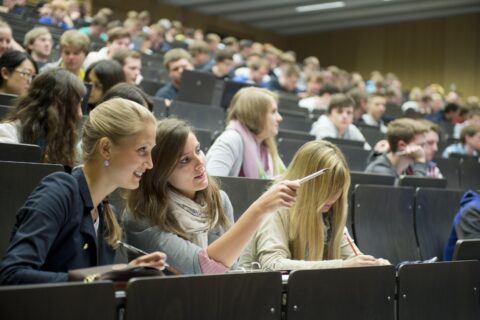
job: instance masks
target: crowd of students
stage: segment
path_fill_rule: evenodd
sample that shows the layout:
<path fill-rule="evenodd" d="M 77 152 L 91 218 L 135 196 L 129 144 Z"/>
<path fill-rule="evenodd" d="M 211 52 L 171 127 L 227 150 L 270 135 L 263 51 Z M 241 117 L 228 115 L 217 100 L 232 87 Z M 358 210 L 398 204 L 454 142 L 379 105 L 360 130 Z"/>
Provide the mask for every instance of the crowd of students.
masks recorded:
<path fill-rule="evenodd" d="M 60 39 L 60 61 L 47 64 L 51 40 L 43 27 L 25 37 L 25 52 L 12 49 L 8 37 L 12 34 L 7 24 L 0 25 L 0 51 L 0 92 L 19 95 L 15 105 L 0 125 L 0 142 L 39 144 L 43 162 L 64 164 L 72 173 L 54 173 L 43 179 L 18 212 L 9 247 L 0 263 L 0 284 L 10 284 L 66 281 L 70 269 L 113 263 L 117 241 L 125 235 L 126 241 L 151 254 L 133 259 L 130 264 L 163 267 L 166 262 L 184 274 L 226 272 L 240 265 L 248 267 L 258 261 L 264 269 L 279 270 L 386 265 L 389 261 L 363 254 L 346 230 L 347 200 L 350 178 L 347 162 L 338 147 L 321 139 L 329 137 L 364 141 L 364 149 L 373 149 L 367 171 L 400 177 L 405 174 L 442 177 L 433 160 L 444 132 L 431 122 L 417 118 L 428 118 L 441 124 L 458 122 L 459 143 L 444 150 L 477 156 L 480 149 L 479 99 L 470 98 L 463 102 L 456 93 L 445 93 L 439 85 L 428 86 L 419 97 L 412 96 L 402 107 L 410 118 L 388 119 L 384 117 L 386 104 L 401 108 L 401 83 L 396 77 L 373 73 L 370 80 L 364 82 L 359 74 L 346 72 L 335 67 L 321 69 L 317 57 L 308 57 L 300 69 L 293 52 L 282 52 L 273 46 L 230 37 L 222 39 L 163 20 L 150 26 L 148 14 L 130 14 L 123 26 L 105 29 L 110 17 L 108 9 L 102 9 L 84 29 L 72 30 L 89 20 L 87 15 L 66 17 L 68 5 L 62 0 L 55 0 L 49 4 L 52 13 L 39 18 L 41 22 L 66 28 Z M 175 101 L 183 70 L 196 69 L 214 73 L 217 77 L 257 84 L 235 93 L 230 106 L 224 130 L 204 156 L 193 127 L 179 119 L 155 120 L 150 97 L 135 85 L 141 80 L 138 54 L 161 54 L 170 80 L 155 96 Z M 274 91 L 298 95 L 299 108 L 325 111 L 312 126 L 311 134 L 318 139 L 302 145 L 287 168 L 279 155 L 276 140 L 282 122 L 278 96 Z M 235 176 L 276 180 L 235 222 L 230 201 L 212 176 Z M 106 197 L 119 188 L 128 189 L 125 220 L 119 222 Z M 385 140 L 370 146 L 356 126 L 356 121 L 371 126 L 386 134 Z M 86 91 L 83 80 L 91 84 L 88 114 L 79 133 L 82 117 L 81 103 Z M 106 38 L 105 47 L 96 52 L 89 52 L 91 37 Z M 323 168 L 329 169 L 321 176 L 301 184 L 299 179 Z M 139 52 L 129 51 L 131 43 Z"/>

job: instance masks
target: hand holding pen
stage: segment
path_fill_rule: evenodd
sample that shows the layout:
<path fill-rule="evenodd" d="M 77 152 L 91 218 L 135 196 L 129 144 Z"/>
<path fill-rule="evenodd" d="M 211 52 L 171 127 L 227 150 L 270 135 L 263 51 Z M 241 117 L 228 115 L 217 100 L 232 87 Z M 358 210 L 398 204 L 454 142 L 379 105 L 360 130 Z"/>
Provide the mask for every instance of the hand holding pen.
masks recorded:
<path fill-rule="evenodd" d="M 129 265 L 145 266 L 149 266 L 156 267 L 162 270 L 169 266 L 166 262 L 166 257 L 165 253 L 159 252 L 157 251 L 152 253 L 148 253 L 140 249 L 119 240 L 117 240 L 117 244 L 120 245 L 126 249 L 131 253 L 139 256 L 139 257 L 129 262 Z"/>

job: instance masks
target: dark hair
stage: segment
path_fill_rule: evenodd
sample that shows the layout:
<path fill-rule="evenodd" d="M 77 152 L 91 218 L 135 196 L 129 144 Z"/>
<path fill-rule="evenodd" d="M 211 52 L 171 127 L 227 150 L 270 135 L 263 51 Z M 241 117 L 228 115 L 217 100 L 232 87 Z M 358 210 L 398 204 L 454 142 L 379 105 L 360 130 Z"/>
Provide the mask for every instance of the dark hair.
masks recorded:
<path fill-rule="evenodd" d="M 0 71 L 3 67 L 11 73 L 21 64 L 26 60 L 29 60 L 33 65 L 37 74 L 38 70 L 36 63 L 28 53 L 15 50 L 7 50 L 0 58 Z M 0 76 L 0 86 L 2 86 L 4 81 L 3 77 Z"/>
<path fill-rule="evenodd" d="M 126 81 L 124 73 L 121 65 L 117 61 L 109 60 L 101 60 L 94 63 L 87 69 L 85 76 L 85 81 L 90 81 L 90 74 L 92 70 L 94 71 L 96 76 L 102 85 L 104 93 L 112 87 L 118 83 Z"/>
<path fill-rule="evenodd" d="M 134 85 L 129 84 L 125 82 L 117 84 L 108 90 L 104 95 L 99 103 L 109 100 L 116 97 L 123 98 L 128 100 L 133 101 L 146 107 L 151 111 L 153 111 L 153 102 L 151 98 L 140 88 Z"/>
<path fill-rule="evenodd" d="M 5 121 L 19 121 L 21 125 L 21 143 L 42 144 L 42 158 L 44 162 L 61 164 L 71 166 L 75 166 L 76 155 L 77 131 L 80 120 L 78 108 L 86 90 L 81 80 L 67 70 L 57 68 L 44 71 L 34 79 L 27 94 L 19 99 L 15 108 L 7 117 Z"/>
<path fill-rule="evenodd" d="M 325 82 L 320 89 L 318 95 L 321 96 L 327 93 L 333 95 L 341 92 L 339 88 L 334 84 L 330 82 Z"/>
<path fill-rule="evenodd" d="M 350 96 L 343 94 L 339 93 L 332 95 L 332 97 L 330 103 L 328 107 L 328 114 L 330 114 L 331 113 L 333 109 L 341 109 L 349 107 L 355 108 L 355 102 Z"/>

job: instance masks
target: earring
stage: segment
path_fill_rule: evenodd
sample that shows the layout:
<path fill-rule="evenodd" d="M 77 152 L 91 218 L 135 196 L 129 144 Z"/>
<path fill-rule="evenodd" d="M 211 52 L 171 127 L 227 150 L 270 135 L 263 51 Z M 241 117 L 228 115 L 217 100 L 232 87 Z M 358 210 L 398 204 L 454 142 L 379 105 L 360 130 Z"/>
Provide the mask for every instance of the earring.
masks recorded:
<path fill-rule="evenodd" d="M 106 161 L 105 159 L 103 163 L 105 167 L 108 167 L 110 165 L 109 160 L 106 159 Z"/>

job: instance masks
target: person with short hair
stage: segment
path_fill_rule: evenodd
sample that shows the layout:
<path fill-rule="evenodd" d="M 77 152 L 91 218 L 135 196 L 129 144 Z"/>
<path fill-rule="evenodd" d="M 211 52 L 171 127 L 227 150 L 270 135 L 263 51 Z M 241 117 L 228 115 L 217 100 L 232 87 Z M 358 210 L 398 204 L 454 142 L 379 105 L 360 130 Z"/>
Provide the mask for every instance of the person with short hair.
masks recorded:
<path fill-rule="evenodd" d="M 112 60 L 119 62 L 123 69 L 125 76 L 126 82 L 130 84 L 136 84 L 140 83 L 142 79 L 141 74 L 142 63 L 141 59 L 141 55 L 139 52 L 131 50 L 119 50 L 112 56 Z"/>
<path fill-rule="evenodd" d="M 374 92 L 369 95 L 367 99 L 366 113 L 361 116 L 361 122 L 371 126 L 379 128 L 380 132 L 386 133 L 387 128 L 382 118 L 386 110 L 386 98 L 382 93 Z"/>
<path fill-rule="evenodd" d="M 73 23 L 68 16 L 68 12 L 67 10 L 68 6 L 68 2 L 64 0 L 54 0 L 48 4 L 51 10 L 51 15 L 45 16 L 41 16 L 38 22 L 42 24 L 56 26 L 64 30 L 68 30 L 73 28 Z"/>
<path fill-rule="evenodd" d="M 365 138 L 359 130 L 353 123 L 354 102 L 352 98 L 344 94 L 334 94 L 331 99 L 328 109 L 327 114 L 321 115 L 317 121 L 312 126 L 310 134 L 315 136 L 317 140 L 320 140 L 327 137 L 361 141 L 364 142 L 364 148 L 368 150 L 372 149 L 365 139 Z"/>
<path fill-rule="evenodd" d="M 386 134 L 389 147 L 389 152 L 376 156 L 367 166 L 365 172 L 394 176 L 398 178 L 402 175 L 427 176 L 427 170 L 425 150 L 426 138 L 426 134 L 429 130 L 427 126 L 416 120 L 407 118 L 400 118 L 389 123 Z"/>
<path fill-rule="evenodd" d="M 297 83 L 300 77 L 300 69 L 294 64 L 289 64 L 283 68 L 281 73 L 278 78 L 272 78 L 272 79 L 269 85 L 269 89 L 274 91 L 293 94 L 298 94 L 299 92 L 297 87 Z"/>
<path fill-rule="evenodd" d="M 0 58 L 7 50 L 12 49 L 13 38 L 12 35 L 12 30 L 9 24 L 4 21 L 0 20 Z"/>
<path fill-rule="evenodd" d="M 37 65 L 37 69 L 41 69 L 49 60 L 52 49 L 53 43 L 52 36 L 48 28 L 44 27 L 36 27 L 31 30 L 25 34 L 24 41 L 24 46 L 26 50 L 31 56 Z"/>
<path fill-rule="evenodd" d="M 188 52 L 190 53 L 195 70 L 202 71 L 208 70 L 211 66 L 210 59 L 211 49 L 205 41 L 197 40 L 191 43 L 188 47 Z"/>
<path fill-rule="evenodd" d="M 277 210 L 264 220 L 240 258 L 239 265 L 249 270 L 254 262 L 258 263 L 262 269 L 277 271 L 283 270 L 316 269 L 375 266 L 390 264 L 387 260 L 379 259 L 363 254 L 355 244 L 346 227 L 348 200 L 348 192 L 350 184 L 350 174 L 347 163 L 341 151 L 334 145 L 327 141 L 309 141 L 298 150 L 286 171 L 276 181 L 285 179 L 292 180 L 298 180 L 322 169 L 329 168 L 324 174 L 309 181 L 304 182 L 297 191 L 297 201 L 290 208 Z"/>
<path fill-rule="evenodd" d="M 227 194 L 220 189 L 215 179 L 206 172 L 204 154 L 192 128 L 185 121 L 170 118 L 159 121 L 157 126 L 156 145 L 152 152 L 154 167 L 145 173 L 138 189 L 130 192 L 128 196 L 128 205 L 129 213 L 126 228 L 128 242 L 148 252 L 160 250 L 168 255 L 170 265 L 183 274 L 214 273 L 225 273 L 231 269 L 263 218 L 277 209 L 292 206 L 295 200 L 295 193 L 299 185 L 297 181 L 283 181 L 273 186 L 254 202 L 241 216 L 235 224 L 233 220 L 233 210 Z"/>
<path fill-rule="evenodd" d="M 83 68 L 87 69 L 95 62 L 106 59 L 111 59 L 117 51 L 122 50 L 129 49 L 130 39 L 131 41 L 131 36 L 127 29 L 120 27 L 116 27 L 111 29 L 107 32 L 107 37 L 106 46 L 95 52 L 90 52 L 84 62 Z"/>
<path fill-rule="evenodd" d="M 477 106 L 472 108 L 466 113 L 466 120 L 461 123 L 457 123 L 454 128 L 453 136 L 455 139 L 459 139 L 461 130 L 467 125 L 472 124 L 476 124 L 480 125 L 480 107 Z"/>
<path fill-rule="evenodd" d="M 90 48 L 90 41 L 88 37 L 76 30 L 69 30 L 64 32 L 60 38 L 60 59 L 55 62 L 47 64 L 42 68 L 42 71 L 47 69 L 60 67 L 69 71 L 75 75 L 81 80 L 84 80 L 85 76 L 85 69 L 82 67 Z"/>
<path fill-rule="evenodd" d="M 233 54 L 234 53 L 230 51 L 225 49 L 223 50 L 218 50 L 215 59 L 215 64 L 210 68 L 209 72 L 213 73 L 216 77 L 218 79 L 224 80 L 228 80 L 232 71 L 234 67 Z"/>
<path fill-rule="evenodd" d="M 476 124 L 469 124 L 462 129 L 460 133 L 460 142 L 458 143 L 452 144 L 446 147 L 442 154 L 442 158 L 447 158 L 453 153 L 460 154 L 477 157 L 480 155 L 480 125 Z"/>
<path fill-rule="evenodd" d="M 164 57 L 164 65 L 167 69 L 170 82 L 158 90 L 155 95 L 157 97 L 166 99 L 170 101 L 176 100 L 178 92 L 183 71 L 186 70 L 193 70 L 194 68 L 191 56 L 186 50 L 179 48 L 175 48 L 167 52 Z"/>
<path fill-rule="evenodd" d="M 227 126 L 225 130 L 215 141 L 208 151 L 206 159 L 208 173 L 217 176 L 235 176 L 265 179 L 271 178 L 283 172 L 285 167 L 279 156 L 275 139 L 277 135 L 282 118 L 278 111 L 278 99 L 277 95 L 265 89 L 253 87 L 247 87 L 238 91 L 232 99 L 227 118 Z"/>
<path fill-rule="evenodd" d="M 84 165 L 73 170 L 71 174 L 63 172 L 56 172 L 49 175 L 42 180 L 17 213 L 17 218 L 6 254 L 0 263 L 0 284 L 26 284 L 68 281 L 68 270 L 84 268 L 114 263 L 116 243 L 122 238 L 122 230 L 106 198 L 118 188 L 137 189 L 143 174 L 152 167 L 151 151 L 155 144 L 155 118 L 147 109 L 131 101 L 117 98 L 107 101 L 91 112 L 83 128 L 82 141 Z M 129 262 L 131 266 L 150 266 L 160 268 L 165 266 L 166 255 L 157 251 Z M 59 70 L 75 81 L 80 81 L 64 70 Z M 46 71 L 45 75 L 55 71 Z"/>
<path fill-rule="evenodd" d="M 81 27 L 83 28 L 78 29 L 78 31 L 86 35 L 91 39 L 97 38 L 105 42 L 108 40 L 108 36 L 105 32 L 107 29 L 108 19 L 105 15 L 98 14 L 93 17 L 93 18 L 89 26 Z"/>
<path fill-rule="evenodd" d="M 439 169 L 437 165 L 433 160 L 438 150 L 439 134 L 439 126 L 428 120 L 421 120 L 417 120 L 425 125 L 429 129 L 426 133 L 426 139 L 424 148 L 425 152 L 426 161 L 427 169 L 427 177 L 436 178 L 443 178 L 443 176 Z"/>
<path fill-rule="evenodd" d="M 34 61 L 28 53 L 15 50 L 9 50 L 0 57 L 0 93 L 3 93 L 21 96 L 26 95 L 31 85 L 33 78 L 38 74 L 38 69 Z"/>

